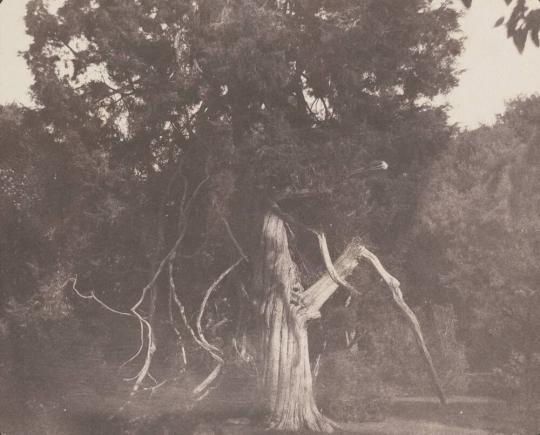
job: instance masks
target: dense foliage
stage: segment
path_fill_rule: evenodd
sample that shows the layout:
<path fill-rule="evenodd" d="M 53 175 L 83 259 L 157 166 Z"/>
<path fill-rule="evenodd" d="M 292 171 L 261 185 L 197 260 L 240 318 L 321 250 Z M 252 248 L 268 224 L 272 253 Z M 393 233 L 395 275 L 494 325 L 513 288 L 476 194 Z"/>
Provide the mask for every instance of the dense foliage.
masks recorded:
<path fill-rule="evenodd" d="M 537 334 L 540 316 L 540 278 L 538 266 L 540 251 L 540 230 L 538 218 L 540 199 L 537 187 L 540 182 L 540 139 L 538 128 L 540 117 L 540 97 L 533 97 L 512 101 L 493 127 L 483 127 L 471 132 L 462 133 L 433 167 L 430 184 L 423 194 L 419 210 L 420 226 L 443 247 L 433 261 L 441 271 L 438 285 L 450 295 L 459 314 L 461 334 L 467 341 L 470 362 L 475 370 L 492 371 L 499 379 L 498 387 L 491 386 L 492 390 L 521 396 L 528 407 L 537 402 L 540 391 L 538 380 L 538 364 L 540 356 L 540 344 Z"/>

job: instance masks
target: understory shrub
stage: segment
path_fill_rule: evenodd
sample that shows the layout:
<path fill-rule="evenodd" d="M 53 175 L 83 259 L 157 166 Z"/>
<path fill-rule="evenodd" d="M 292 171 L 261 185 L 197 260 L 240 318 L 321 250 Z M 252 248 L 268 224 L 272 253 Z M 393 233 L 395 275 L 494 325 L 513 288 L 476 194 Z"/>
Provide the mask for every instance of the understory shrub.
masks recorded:
<path fill-rule="evenodd" d="M 340 350 L 332 353 L 323 358 L 319 375 L 316 381 L 319 405 L 324 413 L 338 421 L 372 421 L 381 419 L 389 402 L 390 391 L 384 384 L 377 375 L 376 368 L 366 363 L 366 358 L 356 350 Z"/>
<path fill-rule="evenodd" d="M 321 407 L 334 419 L 355 421 L 376 420 L 383 415 L 389 404 L 392 396 L 405 395 L 433 395 L 434 393 L 426 364 L 419 350 L 414 336 L 401 314 L 387 306 L 371 308 L 356 326 L 356 330 L 361 332 L 362 336 L 348 349 L 336 350 L 323 355 L 320 372 L 316 382 Z M 414 309 L 422 326 L 423 333 L 441 381 L 445 394 L 462 394 L 467 392 L 469 377 L 464 345 L 456 339 L 456 319 L 452 306 L 435 306 L 425 309 Z M 333 337 L 339 336 L 333 331 Z"/>
<path fill-rule="evenodd" d="M 394 310 L 385 309 L 377 312 L 370 318 L 367 343 L 364 348 L 370 364 L 377 368 L 377 372 L 382 381 L 393 386 L 399 390 L 401 394 L 432 394 L 433 392 L 426 364 L 417 345 L 413 332 L 401 315 Z M 466 393 L 468 386 L 468 366 L 464 344 L 459 342 L 456 337 L 457 319 L 451 306 L 443 306 L 436 305 L 421 309 L 415 309 L 429 350 L 440 379 L 445 394 L 453 394 Z"/>

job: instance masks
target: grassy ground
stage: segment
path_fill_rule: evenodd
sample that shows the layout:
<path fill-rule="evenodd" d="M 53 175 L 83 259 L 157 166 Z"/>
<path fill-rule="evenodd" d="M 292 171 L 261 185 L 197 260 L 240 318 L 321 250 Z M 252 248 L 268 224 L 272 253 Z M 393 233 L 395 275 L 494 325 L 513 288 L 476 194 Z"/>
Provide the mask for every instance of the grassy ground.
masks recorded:
<path fill-rule="evenodd" d="M 77 389 L 60 396 L 39 399 L 23 406 L 14 403 L 3 406 L 0 412 L 0 432 L 4 435 L 114 435 L 119 434 L 142 435 L 251 435 L 272 433 L 253 426 L 245 417 L 249 413 L 248 398 L 243 401 L 234 401 L 221 398 L 198 403 L 191 409 L 186 407 L 185 393 L 172 385 L 153 393 L 142 393 L 119 413 L 119 408 L 125 403 L 126 393 L 100 397 L 93 389 Z M 505 402 L 486 398 L 466 397 L 451 397 L 447 406 L 443 407 L 435 399 L 427 397 L 397 398 L 391 403 L 384 419 L 377 422 L 345 423 L 343 433 L 400 435 L 483 435 L 498 433 L 520 433 L 520 423 L 507 420 L 512 412 Z"/>
<path fill-rule="evenodd" d="M 64 366 L 32 380 L 31 387 L 13 381 L 10 388 L 0 388 L 0 435 L 233 435 L 270 435 L 271 433 L 255 426 L 246 419 L 254 399 L 252 387 L 243 375 L 232 381 L 234 385 L 221 384 L 208 398 L 199 402 L 194 402 L 189 392 L 207 371 L 202 371 L 187 383 L 188 373 L 183 373 L 179 380 L 169 382 L 153 392 L 142 391 L 127 405 L 131 383 L 120 382 L 117 370 L 107 370 L 96 364 L 90 364 L 95 368 L 83 376 L 79 364 L 71 368 Z M 433 397 L 397 397 L 386 407 L 381 420 L 344 424 L 344 433 L 403 435 L 477 435 L 498 433 L 511 434 L 540 434 L 540 427 L 533 427 L 505 402 L 491 398 L 460 396 L 450 398 L 444 407 Z"/>

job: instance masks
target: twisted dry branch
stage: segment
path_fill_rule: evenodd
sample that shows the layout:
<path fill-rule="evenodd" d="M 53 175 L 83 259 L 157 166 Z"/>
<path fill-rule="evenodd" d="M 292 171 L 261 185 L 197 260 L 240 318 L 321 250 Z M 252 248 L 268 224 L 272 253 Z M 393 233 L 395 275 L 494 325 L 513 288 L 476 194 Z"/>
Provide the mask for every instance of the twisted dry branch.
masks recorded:
<path fill-rule="evenodd" d="M 201 322 L 204 312 L 207 303 L 210 297 L 217 287 L 226 276 L 244 260 L 243 257 L 239 259 L 221 274 L 212 284 L 206 291 L 197 316 L 196 325 L 197 330 L 200 340 L 208 347 L 215 351 L 220 352 L 216 347 L 207 342 L 207 341 L 202 330 Z"/>
<path fill-rule="evenodd" d="M 205 337 L 202 329 L 201 322 L 207 302 L 214 291 L 227 275 L 238 266 L 241 262 L 245 260 L 245 257 L 241 257 L 218 277 L 206 291 L 197 316 L 196 325 L 198 336 L 197 342 L 213 356 L 218 363 L 213 371 L 193 390 L 193 394 L 197 395 L 204 394 L 197 399 L 200 400 L 207 394 L 204 392 L 217 378 L 224 364 L 224 360 L 219 354 L 223 353 L 216 347 L 208 342 Z"/>
<path fill-rule="evenodd" d="M 198 184 L 188 198 L 188 186 L 186 177 L 180 173 L 181 163 L 171 179 L 167 188 L 167 195 L 169 194 L 171 186 L 177 176 L 181 176 L 183 183 L 183 189 L 179 206 L 178 231 L 178 236 L 173 246 L 162 259 L 152 277 L 142 290 L 138 299 L 131 307 L 127 313 L 111 307 L 94 294 L 93 289 L 89 295 L 82 294 L 77 288 L 77 276 L 66 281 L 65 285 L 72 280 L 72 289 L 81 298 L 94 301 L 108 311 L 118 315 L 137 319 L 140 331 L 140 344 L 137 351 L 125 362 L 120 366 L 122 367 L 136 359 L 146 347 L 146 355 L 142 366 L 135 376 L 125 380 L 130 381 L 135 381 L 130 396 L 134 395 L 140 388 L 146 377 L 153 378 L 149 371 L 156 348 L 153 329 L 150 321 L 145 318 L 138 310 L 144 302 L 149 291 L 153 288 L 166 265 L 168 264 L 170 289 L 170 295 L 179 309 L 184 323 L 197 343 L 207 350 L 218 361 L 218 365 L 223 365 L 223 359 L 218 355 L 220 351 L 206 341 L 200 329 L 198 337 L 188 323 L 185 315 L 185 311 L 176 293 L 176 289 L 174 284 L 173 269 L 174 260 L 187 231 L 187 218 L 194 201 L 210 177 L 205 166 L 205 177 Z M 222 275 L 213 286 L 212 291 L 223 278 Z M 186 363 L 185 349 L 182 345 L 183 358 Z M 181 338 L 180 334 L 173 324 L 177 337 Z M 229 273 L 239 262 L 238 262 L 225 273 L 225 275 Z M 129 400 L 119 409 L 121 410 L 128 404 Z M 230 236 L 230 228 L 227 228 Z M 160 214 L 164 213 L 162 208 Z M 218 375 L 219 369 L 214 377 Z"/>
<path fill-rule="evenodd" d="M 207 302 L 212 294 L 223 279 L 245 259 L 242 257 L 221 274 L 212 284 L 205 293 L 201 306 L 198 313 L 196 324 L 197 332 L 191 327 L 186 316 L 184 307 L 177 293 L 174 278 L 173 256 L 170 260 L 168 269 L 169 275 L 169 282 L 171 295 L 177 307 L 184 325 L 191 335 L 194 341 L 203 349 L 208 352 L 213 359 L 218 363 L 213 371 L 200 383 L 193 390 L 194 395 L 199 396 L 196 400 L 202 400 L 208 392 L 208 388 L 217 378 L 224 364 L 222 356 L 222 351 L 207 341 L 202 330 L 201 322 Z"/>
<path fill-rule="evenodd" d="M 95 301 L 107 310 L 111 312 L 119 315 L 132 317 L 132 314 L 128 312 L 123 312 L 115 309 L 111 307 L 96 296 L 93 290 L 91 291 L 89 295 L 84 295 L 76 288 L 78 276 L 76 274 L 74 278 L 70 278 L 64 283 L 63 287 L 65 287 L 68 282 L 72 281 L 72 290 L 80 297 L 84 299 L 93 300 Z"/>
<path fill-rule="evenodd" d="M 224 225 L 226 229 L 228 235 L 231 240 L 235 246 L 241 257 L 247 261 L 249 261 L 243 249 L 234 234 L 227 219 L 217 204 L 214 204 L 218 214 Z"/>
<path fill-rule="evenodd" d="M 373 266 L 385 282 L 391 291 L 393 299 L 408 321 L 414 334 L 418 346 L 429 370 L 430 376 L 437 395 L 442 404 L 446 404 L 446 399 L 429 351 L 424 340 L 419 322 L 416 316 L 404 300 L 399 281 L 388 272 L 381 263 L 377 256 L 363 246 L 358 246 L 357 251 L 358 257 L 367 259 Z M 341 285 L 355 295 L 361 295 L 361 293 L 339 276 L 331 260 L 326 240 L 324 233 L 317 232 L 321 252 L 328 274 L 336 284 Z"/>
<path fill-rule="evenodd" d="M 185 312 L 185 308 L 179 297 L 177 293 L 176 287 L 174 279 L 173 263 L 174 256 L 169 263 L 169 283 L 171 295 L 180 314 L 180 316 L 185 327 L 189 332 L 194 341 L 203 349 L 209 353 L 211 357 L 219 363 L 223 363 L 223 358 L 219 355 L 220 351 L 216 348 L 208 345 L 202 341 L 194 330 L 189 323 Z"/>

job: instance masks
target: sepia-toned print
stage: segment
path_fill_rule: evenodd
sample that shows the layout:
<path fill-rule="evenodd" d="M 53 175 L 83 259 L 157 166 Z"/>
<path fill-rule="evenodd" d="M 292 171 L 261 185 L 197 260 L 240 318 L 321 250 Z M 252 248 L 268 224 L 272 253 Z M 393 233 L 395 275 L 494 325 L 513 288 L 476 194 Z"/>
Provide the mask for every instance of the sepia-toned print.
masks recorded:
<path fill-rule="evenodd" d="M 540 434 L 540 1 L 523 0 L 0 0 L 0 435 L 191 435 L 336 434 L 437 435 Z"/>

